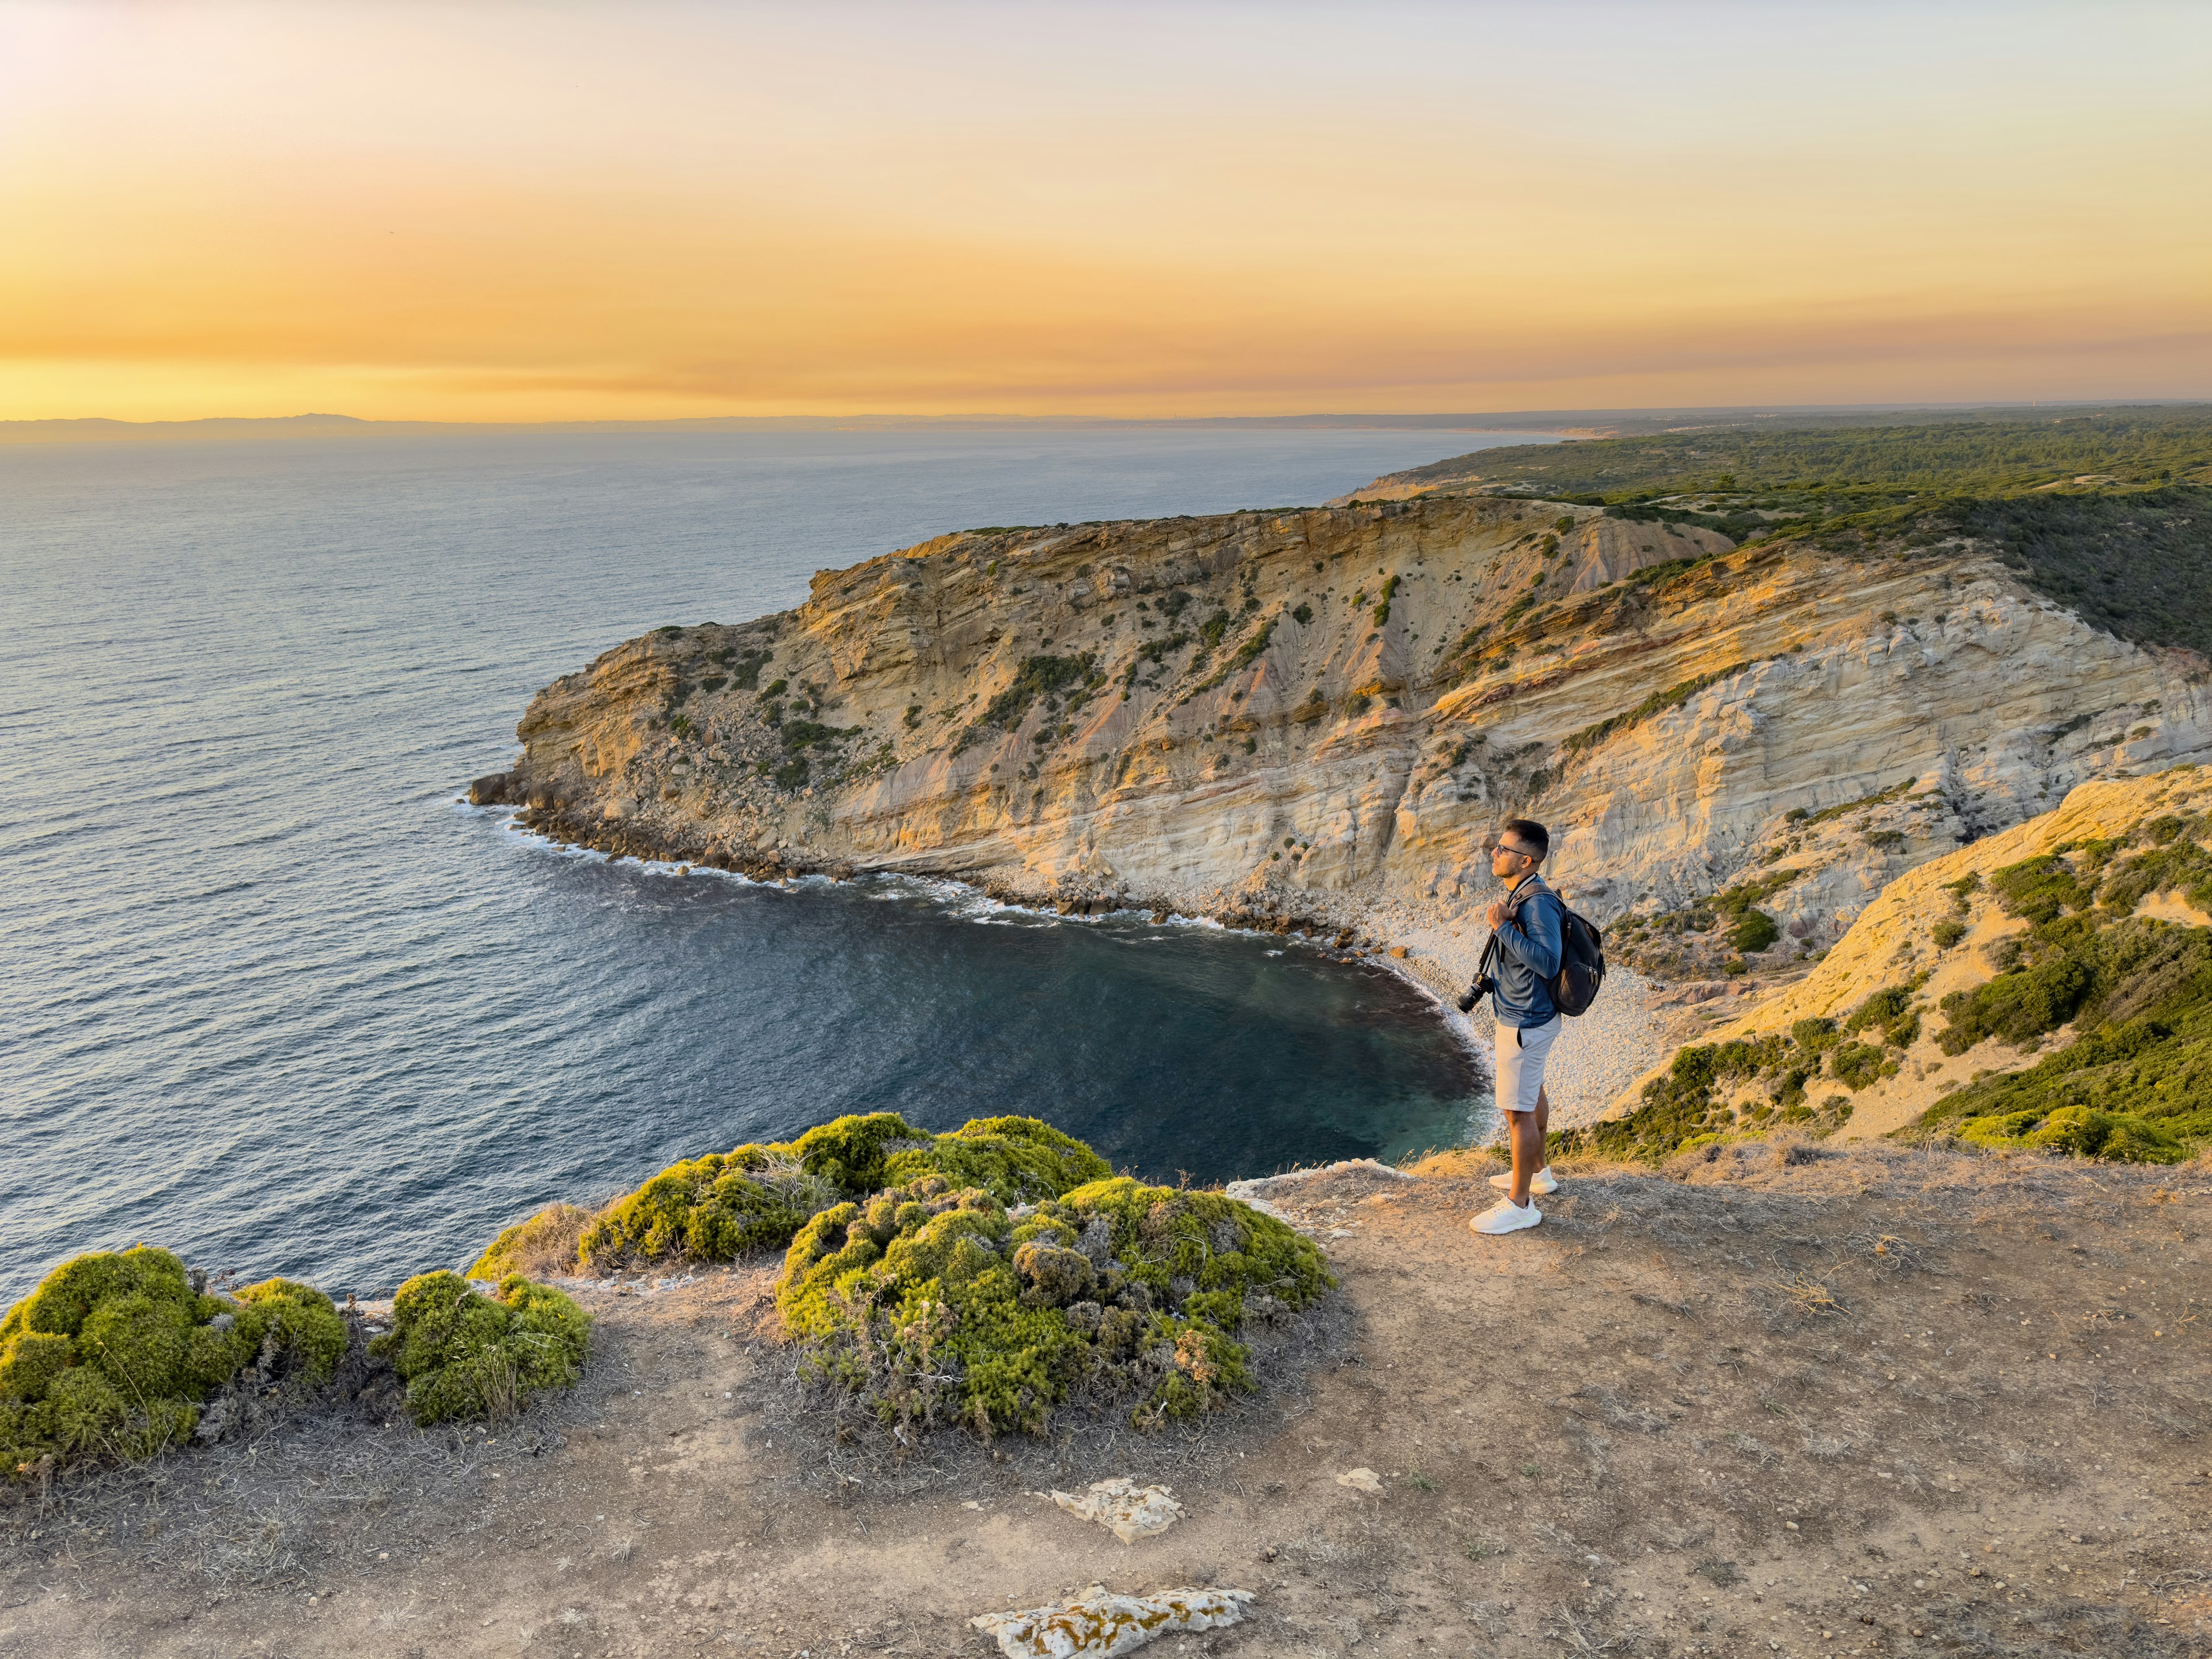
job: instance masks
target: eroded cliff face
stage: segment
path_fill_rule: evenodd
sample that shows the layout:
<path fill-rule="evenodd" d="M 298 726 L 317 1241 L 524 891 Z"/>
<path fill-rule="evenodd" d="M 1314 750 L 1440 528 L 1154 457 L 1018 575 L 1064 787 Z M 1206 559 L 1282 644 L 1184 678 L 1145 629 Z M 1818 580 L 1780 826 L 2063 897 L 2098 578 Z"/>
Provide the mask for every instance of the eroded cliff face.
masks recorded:
<path fill-rule="evenodd" d="M 1610 520 L 1593 509 L 1498 498 L 1432 498 L 1346 508 L 956 534 L 817 579 L 805 605 L 744 625 L 666 629 L 626 643 L 541 692 L 521 723 L 522 757 L 486 794 L 524 802 L 545 831 L 622 850 L 739 866 L 948 872 L 1036 894 L 1088 895 L 1479 939 L 1482 835 L 1504 815 L 1531 815 L 1554 828 L 1553 881 L 1598 918 L 1681 907 L 1785 852 L 1802 873 L 1765 905 L 1788 927 L 1778 954 L 1816 948 L 1904 868 L 2038 812 L 2081 780 L 2202 756 L 2212 741 L 2203 660 L 2123 643 L 2025 591 L 1971 546 L 1848 560 L 1790 548 L 1734 550 L 1715 534 Z"/>

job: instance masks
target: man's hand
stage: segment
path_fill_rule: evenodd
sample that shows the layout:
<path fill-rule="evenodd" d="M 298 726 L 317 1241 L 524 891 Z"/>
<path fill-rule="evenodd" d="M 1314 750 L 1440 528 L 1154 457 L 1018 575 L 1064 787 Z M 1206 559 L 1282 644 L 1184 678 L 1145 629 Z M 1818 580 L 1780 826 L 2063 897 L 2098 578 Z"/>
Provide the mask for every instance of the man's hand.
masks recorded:
<path fill-rule="evenodd" d="M 1487 925 L 1493 933 L 1499 928 L 1509 915 L 1509 907 L 1504 900 L 1498 898 L 1489 904 L 1485 914 Z"/>

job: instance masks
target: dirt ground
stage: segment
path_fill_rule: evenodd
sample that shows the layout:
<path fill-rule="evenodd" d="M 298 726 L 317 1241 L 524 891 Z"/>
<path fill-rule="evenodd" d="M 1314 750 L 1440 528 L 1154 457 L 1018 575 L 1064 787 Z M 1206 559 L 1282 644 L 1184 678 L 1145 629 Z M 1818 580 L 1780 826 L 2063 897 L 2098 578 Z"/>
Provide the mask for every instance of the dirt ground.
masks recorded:
<path fill-rule="evenodd" d="M 1304 1379 L 1196 1433 L 1144 1439 L 1086 1416 L 1054 1443 L 940 1436 L 902 1465 L 872 1433 L 841 1445 L 808 1411 L 763 1324 L 770 1268 L 714 1272 L 656 1291 L 640 1280 L 587 1293 L 599 1322 L 593 1367 L 579 1389 L 490 1431 L 289 1428 L 0 1510 L 0 1656 L 342 1656 L 988 1655 L 969 1615 L 1052 1601 L 1095 1581 L 1125 1591 L 1214 1583 L 1256 1594 L 1247 1624 L 1155 1649 L 1185 1655 L 2201 1655 L 2212 1651 L 2212 1411 L 2204 1323 L 2212 1175 L 1923 1152 L 1748 1144 L 1663 1172 L 1572 1168 L 1539 1229 L 1494 1240 L 1466 1231 L 1494 1164 L 1459 1153 L 1411 1182 L 1370 1171 L 1323 1176 L 1274 1194 L 1330 1250 L 1345 1300 Z M 1125 1473 L 1174 1486 L 1188 1518 L 1162 1536 L 1127 1546 L 1032 1494 Z M 1382 1477 L 1376 1496 L 1338 1484 L 1355 1467 Z"/>

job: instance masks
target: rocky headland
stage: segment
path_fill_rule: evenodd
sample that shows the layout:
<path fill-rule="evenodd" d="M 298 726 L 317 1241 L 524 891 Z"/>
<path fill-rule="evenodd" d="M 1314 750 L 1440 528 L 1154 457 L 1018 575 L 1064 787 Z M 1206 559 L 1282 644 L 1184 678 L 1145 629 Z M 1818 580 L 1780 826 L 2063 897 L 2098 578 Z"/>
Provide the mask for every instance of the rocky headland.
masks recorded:
<path fill-rule="evenodd" d="M 817 578 L 804 605 L 744 623 L 662 627 L 541 691 L 520 724 L 520 757 L 474 788 L 546 835 L 614 853 L 770 874 L 883 871 L 955 876 L 1003 896 L 1076 909 L 1152 907 L 1404 953 L 1406 969 L 1441 991 L 1463 985 L 1484 934 L 1482 835 L 1503 816 L 1525 813 L 1554 826 L 1553 883 L 1599 922 L 1638 921 L 1620 954 L 1701 1024 L 1696 1005 L 1802 974 L 1897 875 L 2053 807 L 2075 785 L 2212 755 L 2212 688 L 2197 653 L 2122 640 L 2025 584 L 1994 549 L 1962 536 L 1918 546 L 1856 535 L 1847 553 L 1786 537 L 1741 546 L 1716 531 L 1555 501 L 1436 494 L 1317 509 L 959 532 Z M 1607 1097 L 1659 1052 L 1654 1037 L 1598 1093 Z"/>

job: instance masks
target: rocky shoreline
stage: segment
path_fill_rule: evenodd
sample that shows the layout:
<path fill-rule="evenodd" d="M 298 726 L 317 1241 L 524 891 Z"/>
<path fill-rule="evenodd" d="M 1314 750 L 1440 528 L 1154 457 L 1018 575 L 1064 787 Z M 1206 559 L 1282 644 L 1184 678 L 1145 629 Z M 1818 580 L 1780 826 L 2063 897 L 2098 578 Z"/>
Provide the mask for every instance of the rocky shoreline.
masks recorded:
<path fill-rule="evenodd" d="M 1145 911 L 1163 923 L 1173 915 L 1201 917 L 1243 931 L 1299 937 L 1343 950 L 1387 948 L 1364 921 L 1327 914 L 1321 904 L 1300 911 L 1279 907 L 1265 896 L 1251 908 L 1226 896 L 1136 892 L 1079 878 L 1024 880 L 1019 872 L 976 872 L 921 862 L 903 864 L 896 874 L 958 880 L 996 901 L 1076 917 Z M 815 876 L 848 881 L 870 871 L 849 859 L 823 859 L 789 849 L 733 842 L 702 829 L 647 827 L 550 806 L 521 805 L 515 820 L 522 828 L 551 842 L 602 853 L 611 859 L 711 869 L 767 882 Z M 466 799 L 476 806 L 520 805 L 516 775 L 502 772 L 476 780 Z"/>

